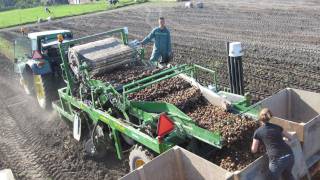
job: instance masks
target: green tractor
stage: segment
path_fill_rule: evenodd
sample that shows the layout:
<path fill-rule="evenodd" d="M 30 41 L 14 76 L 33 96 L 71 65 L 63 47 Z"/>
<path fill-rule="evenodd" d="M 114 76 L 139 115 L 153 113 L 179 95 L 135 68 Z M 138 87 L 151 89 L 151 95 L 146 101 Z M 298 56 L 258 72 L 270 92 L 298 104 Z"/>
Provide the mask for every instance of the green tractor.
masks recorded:
<path fill-rule="evenodd" d="M 60 34 L 64 37 L 65 41 L 71 40 L 73 38 L 73 34 L 68 30 L 53 30 L 51 31 L 46 31 L 30 33 L 25 36 L 20 37 L 15 40 L 14 45 L 14 66 L 15 72 L 20 75 L 20 83 L 23 87 L 26 93 L 35 96 L 41 108 L 46 109 L 51 108 L 52 101 L 57 97 L 57 89 L 58 89 L 64 86 L 64 82 L 62 76 L 60 65 L 62 62 L 61 58 L 59 54 L 58 47 L 57 35 Z"/>

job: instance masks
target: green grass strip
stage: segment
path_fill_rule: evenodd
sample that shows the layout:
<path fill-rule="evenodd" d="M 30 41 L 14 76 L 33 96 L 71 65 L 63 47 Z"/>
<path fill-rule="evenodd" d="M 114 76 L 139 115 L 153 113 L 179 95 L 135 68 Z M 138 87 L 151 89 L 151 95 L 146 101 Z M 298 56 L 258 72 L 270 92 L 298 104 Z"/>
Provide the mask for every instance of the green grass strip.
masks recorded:
<path fill-rule="evenodd" d="M 50 16 L 55 19 L 64 17 L 80 15 L 96 12 L 108 10 L 126 6 L 144 2 L 143 0 L 138 1 L 132 0 L 119 0 L 118 4 L 114 6 L 110 5 L 105 0 L 101 0 L 94 3 L 83 4 L 77 5 L 63 5 L 49 6 L 51 14 L 45 12 L 45 7 L 41 6 L 32 8 L 22 9 L 17 9 L 0 12 L 0 28 L 4 28 L 31 23 L 37 22 L 39 18 L 45 20 Z"/>

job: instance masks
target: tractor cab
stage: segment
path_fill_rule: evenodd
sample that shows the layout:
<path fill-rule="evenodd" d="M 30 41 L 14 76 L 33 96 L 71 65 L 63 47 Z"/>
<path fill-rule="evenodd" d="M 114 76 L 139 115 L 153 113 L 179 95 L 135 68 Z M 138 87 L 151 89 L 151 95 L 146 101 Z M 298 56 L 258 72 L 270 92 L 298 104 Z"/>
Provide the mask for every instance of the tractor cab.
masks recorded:
<path fill-rule="evenodd" d="M 40 54 L 51 60 L 55 60 L 59 59 L 58 46 L 56 45 L 60 42 L 58 42 L 57 37 L 60 33 L 66 41 L 71 40 L 73 36 L 71 32 L 68 30 L 54 30 L 52 31 L 48 31 L 32 33 L 28 34 L 28 38 L 31 40 L 31 44 L 33 55 L 33 56 L 40 55 Z"/>
<path fill-rule="evenodd" d="M 68 30 L 53 30 L 51 31 L 46 31 L 30 33 L 26 36 L 19 37 L 15 39 L 14 46 L 14 53 L 15 71 L 18 73 L 22 73 L 24 69 L 26 64 L 29 64 L 28 61 L 39 60 L 46 60 L 48 61 L 57 60 L 61 62 L 59 59 L 57 35 L 60 34 L 63 36 L 66 41 L 71 40 L 73 37 L 72 33 Z M 47 69 L 42 72 L 46 73 Z M 41 72 L 38 74 L 42 74 Z"/>
<path fill-rule="evenodd" d="M 25 36 L 20 37 L 15 40 L 14 45 L 14 68 L 16 73 L 20 74 L 20 82 L 24 88 L 27 94 L 33 94 L 37 97 L 39 104 L 42 108 L 47 108 L 51 106 L 52 99 L 49 100 L 49 96 L 52 96 L 52 92 L 55 92 L 56 88 L 60 88 L 52 85 L 60 85 L 63 81 L 61 75 L 61 70 L 60 65 L 62 61 L 61 60 L 59 53 L 57 36 L 61 34 L 64 39 L 64 41 L 68 41 L 72 39 L 73 35 L 71 31 L 67 30 L 49 30 L 51 31 L 46 31 L 30 33 Z"/>

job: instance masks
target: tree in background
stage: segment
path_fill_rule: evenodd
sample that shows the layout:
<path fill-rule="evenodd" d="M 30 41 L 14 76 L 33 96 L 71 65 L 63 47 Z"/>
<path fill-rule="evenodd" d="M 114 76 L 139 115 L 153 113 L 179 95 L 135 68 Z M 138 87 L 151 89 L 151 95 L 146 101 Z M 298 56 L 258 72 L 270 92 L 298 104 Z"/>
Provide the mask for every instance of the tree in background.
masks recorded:
<path fill-rule="evenodd" d="M 0 0 L 0 8 L 4 8 L 14 6 L 15 5 L 15 1 L 13 0 Z"/>
<path fill-rule="evenodd" d="M 42 5 L 47 5 L 60 4 L 64 4 L 68 3 L 68 0 L 0 0 L 0 9 L 15 8 L 24 8 L 37 6 Z"/>

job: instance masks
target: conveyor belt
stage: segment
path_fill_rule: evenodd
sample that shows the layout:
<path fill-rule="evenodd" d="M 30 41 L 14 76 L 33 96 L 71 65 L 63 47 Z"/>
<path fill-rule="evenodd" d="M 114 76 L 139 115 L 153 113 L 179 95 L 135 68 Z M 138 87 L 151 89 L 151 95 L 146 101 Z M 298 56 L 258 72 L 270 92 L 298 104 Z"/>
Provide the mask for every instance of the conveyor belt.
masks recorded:
<path fill-rule="evenodd" d="M 116 67 L 134 60 L 136 56 L 136 51 L 132 48 L 128 46 L 121 43 L 118 39 L 114 38 L 108 38 L 102 40 L 96 41 L 81 45 L 75 46 L 69 49 L 69 61 L 71 64 L 71 68 L 75 74 L 78 74 L 78 69 L 80 64 L 84 62 L 89 66 L 90 75 L 99 74 Z"/>

